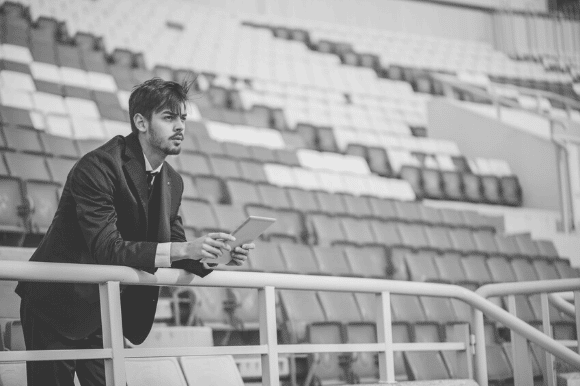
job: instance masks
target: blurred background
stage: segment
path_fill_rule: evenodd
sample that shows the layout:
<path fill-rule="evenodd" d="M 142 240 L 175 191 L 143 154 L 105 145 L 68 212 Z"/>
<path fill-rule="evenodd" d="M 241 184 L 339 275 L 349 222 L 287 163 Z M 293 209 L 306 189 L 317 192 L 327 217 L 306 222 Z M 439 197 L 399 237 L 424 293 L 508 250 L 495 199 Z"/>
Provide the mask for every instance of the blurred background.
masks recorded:
<path fill-rule="evenodd" d="M 278 218 L 262 238 L 248 265 L 240 270 L 345 276 L 452 283 L 475 289 L 485 283 L 578 277 L 580 254 L 580 2 L 572 0 L 270 0 L 142 0 L 25 0 L 0 3 L 0 259 L 27 260 L 51 223 L 67 173 L 80 157 L 116 135 L 129 134 L 128 97 L 133 86 L 154 76 L 169 80 L 195 79 L 182 154 L 167 160 L 184 177 L 185 189 L 181 212 L 189 239 L 210 231 L 231 231 L 250 214 Z M 216 345 L 257 343 L 256 291 L 217 288 L 163 289 L 158 312 L 158 326 L 210 326 L 209 341 Z M 315 336 L 307 332 L 318 322 L 334 320 L 344 323 L 374 320 L 374 307 L 359 294 L 337 299 L 321 293 L 279 292 L 279 339 L 284 342 L 303 342 Z M 431 335 L 417 326 L 428 320 L 442 326 L 470 319 L 469 311 L 448 299 L 441 304 L 418 298 L 393 307 L 394 321 L 406 323 L 398 336 L 411 340 Z M 302 366 L 281 362 L 285 379 L 332 382 L 344 379 L 377 381 L 378 368 L 372 358 L 349 367 L 332 355 L 316 368 L 313 356 L 305 356 Z M 398 356 L 397 380 L 456 378 L 462 373 L 455 359 L 434 351 L 436 358 L 405 353 Z M 0 282 L 0 326 L 7 342 L 15 342 L 19 299 L 12 294 L 12 283 Z M 497 348 L 494 379 L 499 383 L 513 378 L 510 355 L 499 337 L 489 344 Z M 235 358 L 247 385 L 259 378 L 255 362 Z M 541 321 L 538 299 L 523 299 L 524 320 Z M 574 323 L 560 314 L 561 337 L 575 339 Z M 154 338 L 165 344 L 194 344 L 182 336 L 172 341 L 160 331 Z M 547 370 L 534 358 L 538 380 Z"/>

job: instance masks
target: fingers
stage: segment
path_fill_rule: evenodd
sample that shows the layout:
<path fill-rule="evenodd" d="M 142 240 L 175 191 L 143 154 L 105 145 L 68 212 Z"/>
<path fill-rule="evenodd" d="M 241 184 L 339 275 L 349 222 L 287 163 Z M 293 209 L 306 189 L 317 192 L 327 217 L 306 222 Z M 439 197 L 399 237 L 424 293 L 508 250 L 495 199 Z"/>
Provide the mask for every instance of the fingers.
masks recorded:
<path fill-rule="evenodd" d="M 216 240 L 210 237 L 206 237 L 204 241 L 204 244 L 206 244 L 215 248 L 222 249 L 224 249 L 228 251 L 231 251 L 231 246 L 227 245 L 224 241 Z"/>
<path fill-rule="evenodd" d="M 218 257 L 218 256 L 222 256 L 223 252 L 219 249 L 205 243 L 203 244 L 202 245 L 202 255 L 203 253 L 205 257 L 209 257 L 204 254 L 204 252 L 210 254 L 209 258 L 213 258 L 214 259 Z"/>
<path fill-rule="evenodd" d="M 221 232 L 216 232 L 212 233 L 209 233 L 207 236 L 213 239 L 221 239 L 225 241 L 235 241 L 235 237 L 229 234 Z"/>
<path fill-rule="evenodd" d="M 235 265 L 237 265 L 239 266 L 243 264 L 247 261 L 248 257 L 245 255 L 234 253 L 233 255 L 232 253 L 232 258 L 231 262 Z"/>
<path fill-rule="evenodd" d="M 251 243 L 252 244 L 245 244 L 240 247 L 236 247 L 233 252 L 239 254 L 248 255 L 250 250 L 255 249 L 255 244 Z"/>

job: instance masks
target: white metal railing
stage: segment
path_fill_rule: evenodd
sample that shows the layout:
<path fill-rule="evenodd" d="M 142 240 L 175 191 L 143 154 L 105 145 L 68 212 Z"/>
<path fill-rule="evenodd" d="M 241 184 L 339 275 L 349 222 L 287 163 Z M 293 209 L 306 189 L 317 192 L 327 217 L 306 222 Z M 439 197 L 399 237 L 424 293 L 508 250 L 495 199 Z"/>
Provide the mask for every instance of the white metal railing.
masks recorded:
<path fill-rule="evenodd" d="M 216 271 L 204 278 L 197 277 L 182 270 L 172 269 L 159 269 L 154 275 L 129 267 L 55 263 L 0 261 L 0 280 L 20 280 L 50 282 L 99 283 L 103 334 L 103 349 L 0 352 L 0 362 L 71 359 L 104 359 L 105 365 L 107 386 L 124 386 L 126 380 L 124 359 L 131 357 L 155 357 L 228 354 L 261 355 L 263 385 L 279 386 L 278 355 L 288 353 L 336 352 L 378 352 L 379 358 L 380 380 L 385 383 L 395 383 L 394 351 L 427 351 L 458 350 L 466 352 L 470 371 L 470 339 L 475 345 L 475 376 L 480 386 L 488 385 L 485 352 L 485 340 L 483 328 L 483 314 L 502 323 L 526 339 L 535 343 L 553 355 L 580 369 L 580 355 L 572 351 L 476 293 L 459 286 L 443 284 L 325 276 Z M 179 286 L 258 288 L 260 344 L 249 346 L 164 348 L 124 348 L 121 319 L 120 284 L 130 285 Z M 377 343 L 359 344 L 316 345 L 309 344 L 278 345 L 276 334 L 275 289 L 373 293 L 377 295 Z M 393 343 L 390 298 L 391 294 L 415 295 L 456 298 L 470 305 L 474 311 L 475 337 L 466 337 L 465 342 L 429 343 Z M 580 290 L 580 279 L 554 281 L 553 287 L 540 287 L 547 291 Z M 525 288 L 538 288 L 538 284 L 514 283 L 534 286 Z M 480 292 L 485 294 L 491 290 L 485 288 Z"/>
<path fill-rule="evenodd" d="M 554 293 L 566 291 L 574 291 L 574 297 L 576 304 L 580 304 L 580 279 L 564 279 L 560 280 L 551 280 L 509 283 L 488 284 L 479 288 L 476 293 L 486 298 L 501 296 L 508 296 L 508 311 L 517 317 L 516 295 L 530 295 L 539 294 L 541 302 L 542 322 L 542 331 L 547 338 L 552 339 L 552 331 L 550 317 L 550 303 L 554 304 L 557 309 L 575 318 L 576 331 L 580 331 L 580 307 L 576 308 Z M 512 329 L 512 355 L 514 362 L 514 380 L 516 386 L 533 385 L 533 377 L 531 363 L 529 359 L 529 348 L 528 341 L 524 335 L 515 335 Z M 551 352 L 546 351 L 543 359 L 545 363 L 547 372 L 544 384 L 551 386 L 556 386 L 556 375 L 554 369 L 554 359 Z M 483 314 L 476 310 L 474 316 L 475 320 L 474 329 L 477 331 L 484 328 Z M 485 345 L 477 345 L 476 350 L 478 360 L 485 357 Z M 574 347 L 580 352 L 580 347 L 577 340 L 573 342 L 559 342 L 563 345 Z M 576 353 L 571 350 L 566 349 L 571 353 Z"/>

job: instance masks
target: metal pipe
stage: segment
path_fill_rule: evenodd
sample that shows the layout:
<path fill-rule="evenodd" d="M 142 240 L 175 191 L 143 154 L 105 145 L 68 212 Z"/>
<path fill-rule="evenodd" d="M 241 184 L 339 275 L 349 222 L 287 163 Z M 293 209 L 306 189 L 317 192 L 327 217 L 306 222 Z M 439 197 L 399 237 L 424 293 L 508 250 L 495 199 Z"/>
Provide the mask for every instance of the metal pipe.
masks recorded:
<path fill-rule="evenodd" d="M 552 293 L 548 295 L 550 303 L 556 307 L 559 311 L 564 313 L 573 318 L 575 317 L 575 306 L 566 300 L 560 295 L 555 293 Z"/>

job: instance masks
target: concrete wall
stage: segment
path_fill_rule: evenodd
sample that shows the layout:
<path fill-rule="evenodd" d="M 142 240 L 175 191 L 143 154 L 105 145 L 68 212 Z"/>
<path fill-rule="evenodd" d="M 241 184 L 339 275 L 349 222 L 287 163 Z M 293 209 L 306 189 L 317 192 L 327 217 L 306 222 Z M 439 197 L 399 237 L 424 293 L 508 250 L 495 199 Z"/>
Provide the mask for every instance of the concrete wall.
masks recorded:
<path fill-rule="evenodd" d="M 534 136 L 494 119 L 463 108 L 445 99 L 438 98 L 432 100 L 428 106 L 428 136 L 436 138 L 447 139 L 455 141 L 464 155 L 469 158 L 481 157 L 503 159 L 508 162 L 512 170 L 518 177 L 523 190 L 524 206 L 534 208 L 553 210 L 559 210 L 560 204 L 557 166 L 556 161 L 556 148 L 552 143 Z"/>

